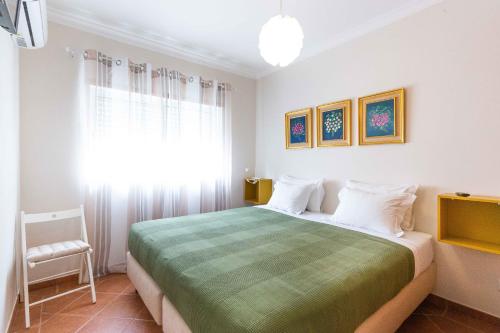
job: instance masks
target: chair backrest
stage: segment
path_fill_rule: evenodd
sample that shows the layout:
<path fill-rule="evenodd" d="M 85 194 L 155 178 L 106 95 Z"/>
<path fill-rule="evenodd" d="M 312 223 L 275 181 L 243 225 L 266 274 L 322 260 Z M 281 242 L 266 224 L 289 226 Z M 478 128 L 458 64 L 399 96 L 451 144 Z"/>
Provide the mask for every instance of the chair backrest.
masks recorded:
<path fill-rule="evenodd" d="M 45 222 L 58 221 L 56 220 L 69 219 L 83 216 L 82 215 L 81 208 L 76 209 L 61 211 L 42 213 L 31 214 L 27 214 L 23 211 L 21 215 L 23 223 L 27 224 Z"/>
<path fill-rule="evenodd" d="M 23 256 L 27 255 L 26 254 L 26 249 L 27 245 L 26 240 L 26 224 L 40 223 L 47 222 L 54 222 L 59 220 L 70 219 L 80 217 L 81 225 L 81 238 L 84 242 L 88 243 L 86 226 L 85 221 L 84 210 L 83 205 L 80 205 L 80 208 L 68 210 L 52 212 L 41 213 L 27 214 L 23 211 L 21 211 L 21 231 Z"/>

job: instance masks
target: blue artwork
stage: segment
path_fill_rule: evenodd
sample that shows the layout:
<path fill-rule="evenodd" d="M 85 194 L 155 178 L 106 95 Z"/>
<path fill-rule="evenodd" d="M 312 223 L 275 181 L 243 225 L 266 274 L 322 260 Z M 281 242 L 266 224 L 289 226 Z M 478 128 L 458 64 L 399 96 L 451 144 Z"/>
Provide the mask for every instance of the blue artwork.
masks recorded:
<path fill-rule="evenodd" d="M 333 110 L 322 112 L 322 141 L 335 140 L 340 140 L 344 139 L 344 122 L 343 109 L 337 109 Z"/>
<path fill-rule="evenodd" d="M 306 135 L 306 117 L 305 115 L 303 116 L 295 117 L 290 119 L 290 143 L 292 144 L 305 143 L 307 142 Z"/>
<path fill-rule="evenodd" d="M 394 98 L 389 100 L 381 101 L 370 103 L 366 105 L 366 137 L 395 136 L 395 102 Z"/>

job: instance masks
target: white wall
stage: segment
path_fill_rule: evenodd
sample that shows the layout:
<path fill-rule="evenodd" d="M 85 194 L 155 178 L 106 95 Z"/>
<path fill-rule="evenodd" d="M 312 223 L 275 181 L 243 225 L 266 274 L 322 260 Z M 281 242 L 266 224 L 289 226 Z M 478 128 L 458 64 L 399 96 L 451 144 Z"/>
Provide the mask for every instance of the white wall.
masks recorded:
<path fill-rule="evenodd" d="M 437 236 L 437 193 L 463 191 L 479 194 L 500 195 L 500 92 L 500 2 L 496 0 L 450 0 L 376 31 L 258 80 L 256 170 L 258 176 L 276 178 L 283 173 L 307 177 L 324 177 L 330 180 L 324 209 L 332 213 L 337 205 L 336 194 L 343 181 L 351 179 L 388 183 L 414 183 L 422 185 L 416 205 L 417 229 Z M 354 146 L 350 147 L 324 148 L 285 151 L 284 115 L 287 111 L 343 99 L 356 97 L 405 86 L 407 101 L 407 145 L 357 146 L 357 108 L 354 102 L 353 125 Z M 500 256 L 442 244 L 435 242 L 435 258 L 438 265 L 438 279 L 435 294 L 500 317 Z"/>
<path fill-rule="evenodd" d="M 13 311 L 17 296 L 15 252 L 15 241 L 17 213 L 19 208 L 19 80 L 19 61 L 18 50 L 14 45 L 8 33 L 0 29 L 0 161 L 0 222 L 1 226 L 0 233 L 0 331 L 5 333 Z"/>
<path fill-rule="evenodd" d="M 249 168 L 249 174 L 253 174 L 255 163 L 255 135 L 256 81 L 132 46 L 57 24 L 49 23 L 49 42 L 42 50 L 23 50 L 20 57 L 21 69 L 21 173 L 22 177 L 21 198 L 23 211 L 32 212 L 58 210 L 76 207 L 83 201 L 79 179 L 79 162 L 76 150 L 79 130 L 77 107 L 78 59 L 71 59 L 65 51 L 66 46 L 78 49 L 98 49 L 110 55 L 127 56 L 136 61 L 153 63 L 153 67 L 166 66 L 184 73 L 200 75 L 207 79 L 216 79 L 231 83 L 233 88 L 232 99 L 233 148 L 232 203 L 234 207 L 243 206 L 242 186 L 245 174 L 244 169 Z M 37 238 L 44 238 L 47 233 L 39 232 Z M 35 272 L 32 277 L 38 277 L 39 273 Z M 61 234 L 68 230 L 59 230 Z"/>

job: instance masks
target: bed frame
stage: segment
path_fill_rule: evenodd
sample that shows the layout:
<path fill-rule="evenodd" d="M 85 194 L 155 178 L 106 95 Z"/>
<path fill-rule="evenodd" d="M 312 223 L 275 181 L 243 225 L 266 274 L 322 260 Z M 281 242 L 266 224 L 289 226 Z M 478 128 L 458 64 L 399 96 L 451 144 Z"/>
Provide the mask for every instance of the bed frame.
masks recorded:
<path fill-rule="evenodd" d="M 383 333 L 394 333 L 399 327 L 411 314 L 433 289 L 436 277 L 436 264 L 433 262 L 428 268 L 406 286 L 392 299 L 385 304 L 367 319 L 356 329 L 355 333 L 370 333 L 374 332 Z M 127 253 L 127 274 L 157 324 L 163 326 L 163 333 L 192 333 L 188 326 L 175 308 L 154 281 L 133 257 L 130 253 Z"/>

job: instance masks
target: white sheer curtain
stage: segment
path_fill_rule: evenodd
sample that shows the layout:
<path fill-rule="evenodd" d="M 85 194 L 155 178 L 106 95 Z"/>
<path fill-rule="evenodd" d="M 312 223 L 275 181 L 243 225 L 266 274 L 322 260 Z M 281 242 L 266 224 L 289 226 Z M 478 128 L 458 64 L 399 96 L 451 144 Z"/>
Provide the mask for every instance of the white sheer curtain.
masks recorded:
<path fill-rule="evenodd" d="M 230 207 L 231 151 L 230 88 L 228 84 L 204 80 L 199 77 L 187 77 L 180 73 L 162 68 L 153 71 L 150 64 L 136 64 L 125 58 L 111 58 L 99 52 L 87 50 L 82 63 L 82 91 L 83 149 L 86 215 L 95 252 L 95 269 L 98 275 L 125 270 L 128 231 L 131 224 L 139 221 L 226 209 Z"/>

